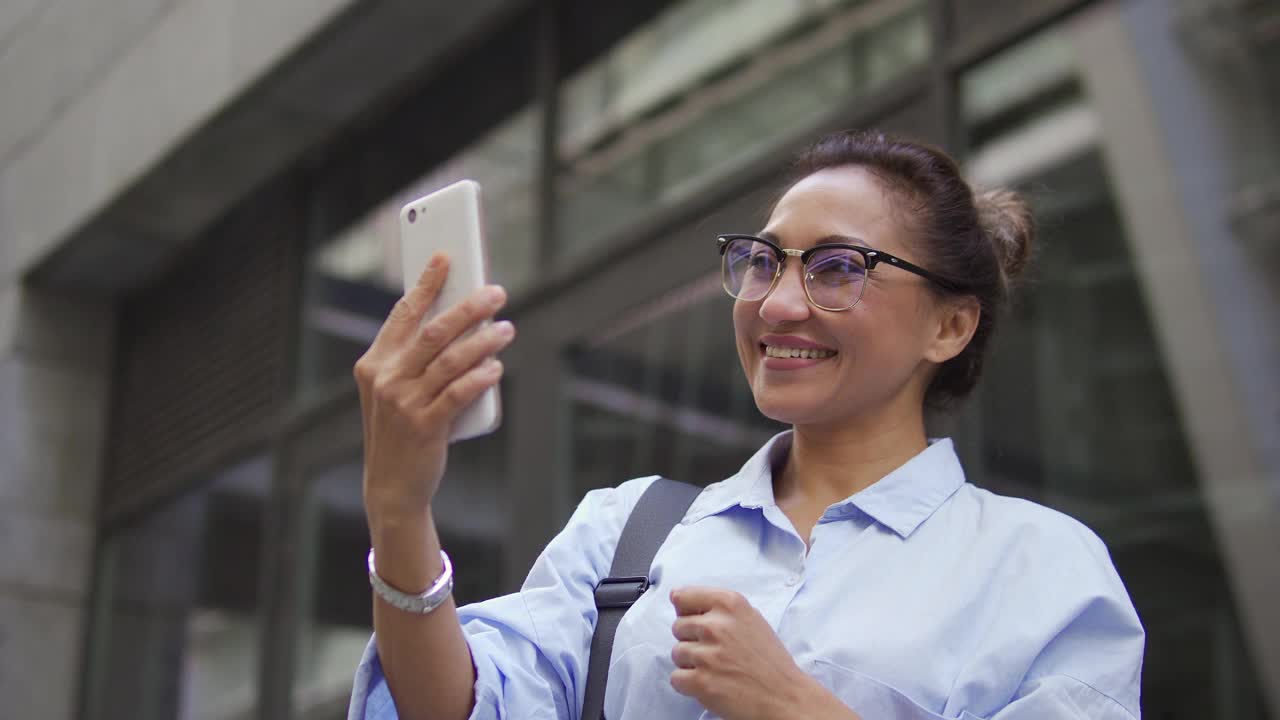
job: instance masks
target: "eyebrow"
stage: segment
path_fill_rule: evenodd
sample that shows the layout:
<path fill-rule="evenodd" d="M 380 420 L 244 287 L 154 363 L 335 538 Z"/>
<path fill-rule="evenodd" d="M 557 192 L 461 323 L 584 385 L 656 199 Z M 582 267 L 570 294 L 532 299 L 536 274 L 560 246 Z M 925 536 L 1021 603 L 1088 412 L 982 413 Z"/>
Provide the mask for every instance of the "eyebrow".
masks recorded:
<path fill-rule="evenodd" d="M 852 236 L 834 235 L 827 235 L 819 238 L 814 244 L 814 246 L 829 245 L 833 244 L 854 245 L 871 248 L 873 247 L 864 240 L 860 238 Z M 767 231 L 761 231 L 758 236 L 774 243 L 781 247 L 783 244 L 780 238 L 774 233 Z"/>

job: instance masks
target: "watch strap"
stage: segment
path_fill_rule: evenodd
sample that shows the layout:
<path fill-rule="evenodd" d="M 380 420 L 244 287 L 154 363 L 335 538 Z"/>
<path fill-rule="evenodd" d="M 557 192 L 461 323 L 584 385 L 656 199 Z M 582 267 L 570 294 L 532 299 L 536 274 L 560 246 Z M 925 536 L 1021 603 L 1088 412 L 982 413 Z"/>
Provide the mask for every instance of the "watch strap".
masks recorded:
<path fill-rule="evenodd" d="M 376 594 L 393 607 L 406 612 L 418 614 L 428 614 L 444 602 L 451 593 L 454 585 L 451 563 L 447 554 L 441 549 L 441 557 L 443 564 L 443 570 L 441 574 L 426 591 L 420 594 L 405 593 L 393 587 L 377 574 L 374 551 L 371 547 L 368 556 L 368 571 L 370 583 Z"/>

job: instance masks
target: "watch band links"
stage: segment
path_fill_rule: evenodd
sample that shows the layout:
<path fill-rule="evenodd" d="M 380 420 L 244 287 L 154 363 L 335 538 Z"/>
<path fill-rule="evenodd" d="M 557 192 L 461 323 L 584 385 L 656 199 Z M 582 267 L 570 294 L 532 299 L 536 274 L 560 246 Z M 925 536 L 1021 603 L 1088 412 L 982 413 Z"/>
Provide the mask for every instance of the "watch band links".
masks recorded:
<path fill-rule="evenodd" d="M 448 556 L 442 549 L 440 554 L 443 564 L 443 570 L 441 574 L 426 591 L 420 594 L 405 593 L 393 587 L 378 575 L 376 570 L 374 550 L 371 548 L 368 555 L 368 571 L 370 583 L 376 594 L 393 607 L 406 612 L 418 614 L 430 613 L 445 601 L 452 591 L 454 585 L 452 566 Z"/>

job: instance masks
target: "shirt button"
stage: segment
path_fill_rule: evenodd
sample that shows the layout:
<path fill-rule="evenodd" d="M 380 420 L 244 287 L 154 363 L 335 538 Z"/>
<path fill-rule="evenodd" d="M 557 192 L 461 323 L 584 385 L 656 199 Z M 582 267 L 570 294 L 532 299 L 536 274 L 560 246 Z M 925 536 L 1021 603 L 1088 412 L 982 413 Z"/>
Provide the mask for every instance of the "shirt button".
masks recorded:
<path fill-rule="evenodd" d="M 800 577 L 795 574 L 791 574 L 786 579 L 786 586 L 794 586 L 800 582 Z"/>

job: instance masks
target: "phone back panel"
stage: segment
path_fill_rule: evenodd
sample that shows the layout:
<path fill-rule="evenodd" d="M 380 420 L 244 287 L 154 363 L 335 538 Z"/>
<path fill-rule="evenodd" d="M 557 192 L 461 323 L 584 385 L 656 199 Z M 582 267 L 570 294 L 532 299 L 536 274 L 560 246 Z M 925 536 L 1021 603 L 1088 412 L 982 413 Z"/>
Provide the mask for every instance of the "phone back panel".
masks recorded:
<path fill-rule="evenodd" d="M 436 301 L 426 314 L 427 320 L 460 302 L 487 283 L 487 258 L 482 225 L 479 184 L 470 180 L 462 180 L 405 205 L 400 212 L 401 247 L 404 286 L 406 290 L 415 286 L 430 257 L 436 252 L 443 251 L 450 257 L 450 271 L 445 284 Z M 450 440 L 461 440 L 491 432 L 500 424 L 500 404 L 497 386 L 480 395 L 479 399 L 460 414 L 451 429 Z"/>

